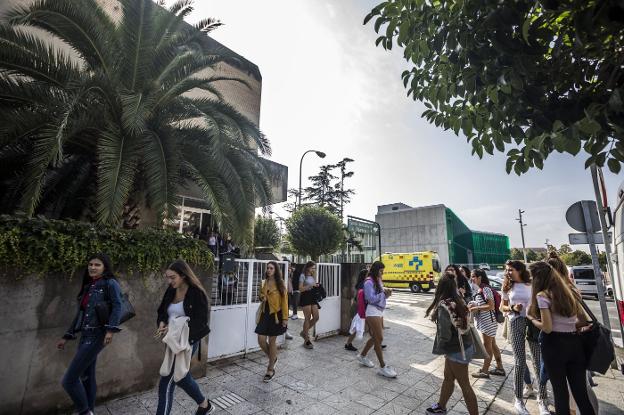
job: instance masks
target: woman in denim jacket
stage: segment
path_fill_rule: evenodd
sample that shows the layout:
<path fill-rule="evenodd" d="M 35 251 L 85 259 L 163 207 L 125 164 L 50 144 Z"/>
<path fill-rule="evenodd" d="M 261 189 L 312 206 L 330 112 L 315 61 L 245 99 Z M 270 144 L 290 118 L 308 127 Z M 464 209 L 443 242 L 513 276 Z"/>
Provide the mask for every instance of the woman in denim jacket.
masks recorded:
<path fill-rule="evenodd" d="M 121 312 L 121 289 L 112 272 L 111 262 L 107 255 L 99 253 L 90 257 L 88 263 L 77 299 L 78 307 L 76 314 L 70 327 L 61 340 L 57 343 L 57 349 L 64 350 L 66 341 L 76 339 L 76 333 L 82 333 L 76 353 L 62 380 L 63 387 L 72 400 L 79 414 L 93 414 L 97 384 L 95 379 L 97 357 L 104 347 L 112 342 L 113 334 L 120 331 L 119 324 Z M 109 311 L 108 321 L 100 321 L 96 312 L 97 304 L 106 303 Z"/>

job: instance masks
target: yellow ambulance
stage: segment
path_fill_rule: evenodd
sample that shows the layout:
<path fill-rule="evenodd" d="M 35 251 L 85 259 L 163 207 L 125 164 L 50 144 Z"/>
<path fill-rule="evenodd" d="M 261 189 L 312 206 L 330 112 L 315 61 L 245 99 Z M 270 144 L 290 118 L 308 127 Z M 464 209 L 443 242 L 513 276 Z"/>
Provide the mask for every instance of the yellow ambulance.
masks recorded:
<path fill-rule="evenodd" d="M 402 288 L 410 288 L 413 293 L 426 292 L 435 287 L 435 283 L 439 278 L 441 270 L 439 257 L 437 253 L 433 251 L 422 251 L 424 252 L 401 253 L 387 253 L 382 255 L 381 260 L 385 266 L 383 277 L 383 283 L 385 287 Z"/>

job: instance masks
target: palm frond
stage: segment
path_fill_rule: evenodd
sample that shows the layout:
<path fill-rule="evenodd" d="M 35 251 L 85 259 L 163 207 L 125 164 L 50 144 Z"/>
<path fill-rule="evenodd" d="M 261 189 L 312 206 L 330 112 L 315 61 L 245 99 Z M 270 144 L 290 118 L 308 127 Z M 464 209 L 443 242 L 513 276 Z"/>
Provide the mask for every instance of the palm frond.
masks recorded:
<path fill-rule="evenodd" d="M 127 200 L 131 189 L 134 183 L 138 162 L 138 147 L 136 141 L 128 135 L 123 134 L 116 126 L 112 125 L 106 131 L 102 132 L 97 146 L 98 158 L 97 208 L 97 222 L 115 225 L 119 223 L 123 210 L 124 204 Z"/>
<path fill-rule="evenodd" d="M 78 76 L 79 68 L 65 53 L 45 43 L 33 35 L 2 24 L 0 24 L 0 72 L 4 75 L 14 75 L 25 77 L 59 87 L 63 87 L 72 79 Z"/>
<path fill-rule="evenodd" d="M 112 67 L 118 47 L 115 41 L 115 25 L 109 16 L 95 0 L 82 0 L 78 2 L 70 0 L 38 0 L 27 6 L 15 8 L 6 14 L 12 25 L 25 25 L 43 29 L 67 43 L 88 65 L 92 69 L 101 69 L 110 76 L 114 76 Z"/>
<path fill-rule="evenodd" d="M 130 91 L 137 92 L 141 91 L 145 87 L 145 82 L 150 79 L 151 59 L 154 48 L 154 32 L 153 32 L 155 12 L 156 8 L 152 0 L 122 0 L 123 16 L 122 21 L 119 27 L 120 39 L 124 64 L 121 65 L 122 71 L 122 81 Z"/>

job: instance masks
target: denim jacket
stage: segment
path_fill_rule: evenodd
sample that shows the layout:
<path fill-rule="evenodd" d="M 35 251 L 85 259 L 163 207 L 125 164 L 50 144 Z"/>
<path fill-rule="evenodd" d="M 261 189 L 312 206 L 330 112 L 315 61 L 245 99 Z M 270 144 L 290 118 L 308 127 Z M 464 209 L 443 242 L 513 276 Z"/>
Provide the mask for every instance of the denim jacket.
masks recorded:
<path fill-rule="evenodd" d="M 82 310 L 80 305 L 85 294 L 84 292 L 78 299 L 78 309 L 70 327 L 62 338 L 69 339 L 76 339 L 76 333 L 81 331 L 85 334 L 97 334 L 101 332 L 106 331 L 115 333 L 120 331 L 119 322 L 121 315 L 121 289 L 118 282 L 113 278 L 102 278 L 89 287 L 89 293 L 90 297 L 85 310 Z M 110 312 L 108 324 L 104 325 L 99 320 L 96 311 L 96 303 L 108 302 L 110 306 Z"/>

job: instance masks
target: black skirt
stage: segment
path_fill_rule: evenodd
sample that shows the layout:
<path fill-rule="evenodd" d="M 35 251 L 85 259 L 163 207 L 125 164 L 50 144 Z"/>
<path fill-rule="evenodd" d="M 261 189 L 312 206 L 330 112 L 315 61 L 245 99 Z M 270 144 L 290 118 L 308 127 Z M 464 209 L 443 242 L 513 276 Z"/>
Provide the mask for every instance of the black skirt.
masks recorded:
<path fill-rule="evenodd" d="M 269 304 L 266 301 L 265 307 L 259 322 L 255 330 L 256 334 L 267 336 L 280 336 L 286 332 L 287 328 L 282 325 L 280 318 L 281 314 L 281 310 L 274 314 L 270 314 Z M 277 315 L 277 319 L 278 323 L 276 323 L 276 313 Z"/>
<path fill-rule="evenodd" d="M 314 294 L 313 290 L 309 290 L 301 293 L 300 299 L 299 302 L 299 306 L 306 306 L 315 305 L 319 306 L 319 305 Z"/>

